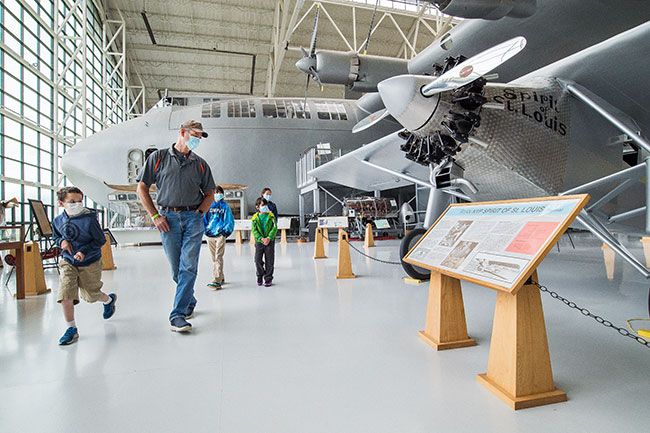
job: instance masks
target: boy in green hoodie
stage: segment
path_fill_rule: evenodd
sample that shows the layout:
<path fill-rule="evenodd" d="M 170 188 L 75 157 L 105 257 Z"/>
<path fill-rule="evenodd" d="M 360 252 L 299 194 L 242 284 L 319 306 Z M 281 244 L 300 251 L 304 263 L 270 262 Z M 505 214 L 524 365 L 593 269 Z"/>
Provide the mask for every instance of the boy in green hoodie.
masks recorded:
<path fill-rule="evenodd" d="M 256 209 L 259 211 L 252 216 L 252 233 L 255 239 L 255 258 L 257 281 L 258 286 L 264 285 L 266 288 L 272 285 L 274 266 L 274 253 L 275 238 L 277 231 L 277 224 L 274 216 L 269 210 L 267 200 L 260 196 L 256 201 Z"/>

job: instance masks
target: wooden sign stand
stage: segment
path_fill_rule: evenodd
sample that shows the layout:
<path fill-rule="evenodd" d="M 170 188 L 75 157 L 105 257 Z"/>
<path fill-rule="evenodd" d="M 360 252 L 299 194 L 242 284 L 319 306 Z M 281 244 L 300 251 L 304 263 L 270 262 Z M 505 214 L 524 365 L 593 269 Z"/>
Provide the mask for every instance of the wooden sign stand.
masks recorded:
<path fill-rule="evenodd" d="M 327 227 L 325 227 L 322 229 L 323 231 L 324 240 L 327 242 L 329 242 L 329 232 Z"/>
<path fill-rule="evenodd" d="M 475 346 L 477 342 L 468 336 L 460 280 L 431 270 L 425 327 L 419 334 L 422 339 L 437 350 L 444 350 L 464 347 Z"/>
<path fill-rule="evenodd" d="M 356 278 L 356 275 L 352 272 L 352 268 L 350 254 L 350 250 L 348 242 L 348 233 L 344 230 L 339 228 L 338 237 L 338 257 L 337 272 L 336 279 L 349 279 Z"/>
<path fill-rule="evenodd" d="M 105 237 L 106 241 L 105 242 L 101 249 L 102 270 L 114 270 L 118 268 L 115 266 L 112 252 L 112 248 L 110 235 L 106 232 Z"/>
<path fill-rule="evenodd" d="M 235 230 L 235 244 L 240 245 L 244 242 L 243 241 L 241 230 Z"/>
<path fill-rule="evenodd" d="M 286 244 L 288 243 L 287 238 L 287 229 L 281 229 L 281 244 Z"/>
<path fill-rule="evenodd" d="M 254 237 L 252 231 L 250 231 L 249 236 L 249 244 L 253 246 L 254 246 L 256 242 Z"/>
<path fill-rule="evenodd" d="M 536 270 L 530 279 L 514 294 L 498 291 L 496 303 L 487 372 L 477 376 L 477 380 L 485 386 L 515 410 L 566 401 L 567 394 L 554 386 L 540 291 L 533 282 L 538 281 Z"/>
<path fill-rule="evenodd" d="M 374 241 L 374 237 L 373 233 L 372 224 L 368 223 L 366 226 L 365 236 L 365 240 L 364 245 L 366 248 L 373 247 L 375 246 Z"/>
<path fill-rule="evenodd" d="M 37 242 L 27 242 L 23 245 L 24 259 L 23 267 L 25 294 L 29 296 L 34 296 L 43 294 L 52 291 L 46 285 L 40 249 Z"/>
<path fill-rule="evenodd" d="M 324 246 L 324 236 L 323 230 L 325 229 L 320 228 L 316 228 L 315 239 L 314 255 L 314 259 L 323 259 L 328 257 L 325 255 Z"/>

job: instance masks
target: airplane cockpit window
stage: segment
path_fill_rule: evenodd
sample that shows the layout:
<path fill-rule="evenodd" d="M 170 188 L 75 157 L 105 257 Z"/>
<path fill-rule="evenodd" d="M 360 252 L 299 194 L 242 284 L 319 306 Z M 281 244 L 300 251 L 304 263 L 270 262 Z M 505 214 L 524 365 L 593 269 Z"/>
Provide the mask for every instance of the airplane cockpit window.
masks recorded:
<path fill-rule="evenodd" d="M 252 118 L 256 117 L 255 106 L 254 100 L 232 100 L 228 102 L 227 108 L 228 110 L 228 117 L 235 118 Z"/>
<path fill-rule="evenodd" d="M 343 103 L 333 102 L 329 102 L 321 101 L 315 103 L 317 111 L 318 119 L 325 120 L 347 120 L 347 114 L 346 109 Z"/>
<path fill-rule="evenodd" d="M 184 97 L 171 97 L 171 105 L 174 106 L 187 106 L 188 104 L 188 98 Z"/>
<path fill-rule="evenodd" d="M 209 98 L 208 101 L 204 100 L 204 104 L 202 106 L 202 111 L 201 118 L 219 118 L 221 115 L 221 102 L 209 102 Z"/>
<path fill-rule="evenodd" d="M 300 119 L 310 119 L 311 117 L 309 107 L 304 104 L 304 101 L 280 100 L 267 100 L 262 103 L 263 116 L 266 118 L 277 118 Z"/>

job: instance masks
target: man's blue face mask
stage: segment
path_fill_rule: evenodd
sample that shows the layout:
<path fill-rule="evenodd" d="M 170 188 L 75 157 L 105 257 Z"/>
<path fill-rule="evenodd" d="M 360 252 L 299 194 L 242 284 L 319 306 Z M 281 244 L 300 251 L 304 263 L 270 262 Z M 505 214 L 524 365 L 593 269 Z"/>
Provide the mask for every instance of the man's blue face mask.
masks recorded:
<path fill-rule="evenodd" d="M 189 141 L 188 141 L 187 145 L 189 149 L 193 151 L 194 150 L 200 145 L 200 141 L 202 141 L 197 137 L 190 135 Z"/>

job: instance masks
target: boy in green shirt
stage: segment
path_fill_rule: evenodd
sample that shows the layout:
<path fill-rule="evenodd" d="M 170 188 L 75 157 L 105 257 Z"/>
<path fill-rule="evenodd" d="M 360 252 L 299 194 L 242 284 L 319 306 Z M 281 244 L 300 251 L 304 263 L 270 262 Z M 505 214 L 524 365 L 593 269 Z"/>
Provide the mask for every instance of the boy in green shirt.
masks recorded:
<path fill-rule="evenodd" d="M 252 216 L 252 234 L 255 239 L 255 258 L 257 281 L 258 286 L 264 285 L 266 288 L 272 285 L 274 266 L 274 242 L 277 231 L 277 224 L 274 215 L 269 211 L 267 199 L 260 197 L 256 201 L 256 209 L 259 211 Z"/>

